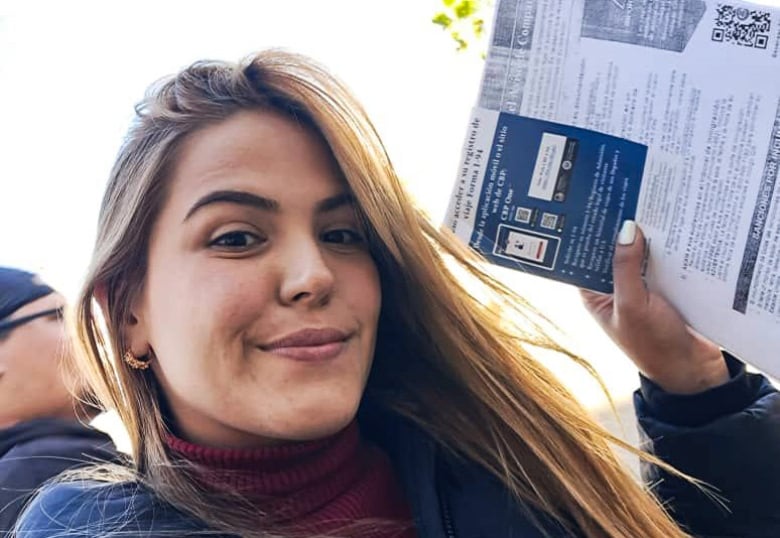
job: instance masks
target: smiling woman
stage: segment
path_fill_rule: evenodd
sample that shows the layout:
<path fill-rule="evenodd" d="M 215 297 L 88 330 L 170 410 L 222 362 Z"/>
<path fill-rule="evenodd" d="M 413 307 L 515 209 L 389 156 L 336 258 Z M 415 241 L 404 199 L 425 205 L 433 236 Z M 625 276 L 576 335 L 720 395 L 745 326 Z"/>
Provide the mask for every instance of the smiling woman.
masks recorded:
<path fill-rule="evenodd" d="M 356 414 L 373 355 L 381 295 L 378 274 L 346 184 L 326 144 L 317 133 L 274 111 L 239 111 L 223 122 L 195 131 L 178 149 L 178 158 L 169 171 L 166 201 L 151 231 L 145 283 L 131 309 L 133 324 L 126 330 L 128 349 L 135 357 L 150 357 L 154 373 L 165 394 L 172 419 L 189 440 L 206 446 L 251 447 L 281 440 L 312 440 L 343 429 Z"/>
<path fill-rule="evenodd" d="M 74 318 L 80 363 L 104 405 L 117 411 L 130 435 L 133 465 L 90 474 L 49 487 L 32 503 L 18 531 L 25 538 L 68 536 L 316 536 L 453 538 L 471 536 L 670 538 L 687 536 L 661 508 L 661 501 L 674 500 L 678 517 L 699 530 L 715 522 L 743 536 L 744 525 L 773 518 L 760 494 L 745 494 L 745 483 L 758 475 L 709 453 L 716 464 L 698 476 L 737 493 L 734 518 L 726 520 L 687 477 L 655 457 L 632 449 L 597 426 L 564 387 L 529 354 L 527 344 L 567 352 L 544 332 L 545 322 L 519 297 L 484 274 L 479 259 L 448 232 L 438 232 L 410 202 L 364 110 L 337 80 L 308 58 L 270 50 L 238 64 L 199 62 L 152 88 L 117 159 L 104 198 L 92 263 Z M 682 392 L 719 390 L 715 407 L 687 394 L 687 411 L 698 410 L 697 420 L 679 427 L 659 419 L 683 405 L 647 379 L 648 402 L 639 396 L 640 419 L 666 461 L 692 466 L 689 447 L 717 435 L 721 445 L 749 420 L 757 444 L 780 448 L 773 412 L 756 425 L 751 406 L 777 395 L 762 378 L 746 376 L 735 360 L 728 365 L 714 345 L 689 333 L 681 318 L 660 298 L 646 294 L 641 279 L 642 234 L 622 234 L 616 257 L 615 296 L 589 299 L 605 327 L 645 370 Z M 659 472 L 666 479 L 656 500 L 624 470 L 610 448 L 611 443 L 640 454 L 658 482 Z M 464 270 L 489 300 L 482 303 L 454 276 L 447 261 Z M 498 306 L 515 311 L 524 324 L 511 329 Z M 106 320 L 102 326 L 93 299 Z"/>

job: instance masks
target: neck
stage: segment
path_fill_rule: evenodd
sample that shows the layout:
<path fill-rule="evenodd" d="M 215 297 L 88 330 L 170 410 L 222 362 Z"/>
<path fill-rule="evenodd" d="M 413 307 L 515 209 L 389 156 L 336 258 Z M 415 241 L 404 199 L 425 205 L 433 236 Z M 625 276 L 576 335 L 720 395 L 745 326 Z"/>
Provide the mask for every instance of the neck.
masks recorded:
<path fill-rule="evenodd" d="M 321 440 L 249 449 L 222 449 L 196 445 L 172 436 L 166 438 L 166 443 L 174 455 L 196 464 L 199 470 L 196 478 L 209 488 L 239 494 L 257 505 L 258 510 L 268 514 L 269 523 L 283 527 L 292 526 L 315 534 L 332 532 L 346 524 L 369 519 L 392 521 L 408 527 L 411 516 L 402 492 L 396 481 L 391 464 L 384 453 L 361 438 L 357 422 L 353 422 L 336 435 Z M 391 534 L 369 534 L 364 536 L 383 538 Z"/>

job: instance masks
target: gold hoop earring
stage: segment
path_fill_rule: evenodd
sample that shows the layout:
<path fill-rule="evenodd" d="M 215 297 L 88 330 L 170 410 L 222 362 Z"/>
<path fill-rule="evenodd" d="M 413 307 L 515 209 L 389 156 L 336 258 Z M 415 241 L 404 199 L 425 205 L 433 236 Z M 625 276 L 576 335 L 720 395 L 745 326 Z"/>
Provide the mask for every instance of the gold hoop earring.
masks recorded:
<path fill-rule="evenodd" d="M 136 357 L 132 352 L 128 350 L 123 357 L 124 361 L 132 368 L 136 370 L 145 370 L 149 367 L 151 360 L 141 360 Z"/>

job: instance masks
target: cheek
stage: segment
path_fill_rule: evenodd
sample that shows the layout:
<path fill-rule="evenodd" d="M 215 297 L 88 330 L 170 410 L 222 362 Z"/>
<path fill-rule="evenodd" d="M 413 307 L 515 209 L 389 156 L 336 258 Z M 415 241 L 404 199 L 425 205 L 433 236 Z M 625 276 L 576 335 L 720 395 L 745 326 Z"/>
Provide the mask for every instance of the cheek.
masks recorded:
<path fill-rule="evenodd" d="M 48 332 L 40 331 L 31 338 L 21 339 L 8 347 L 2 365 L 4 370 L 21 385 L 20 389 L 29 391 L 34 389 L 39 392 L 38 397 L 45 398 L 48 394 L 48 389 L 60 385 L 61 371 L 59 361 L 64 343 L 57 332 Z"/>
<path fill-rule="evenodd" d="M 247 263 L 240 265 L 236 264 L 228 270 L 208 272 L 188 286 L 195 291 L 192 295 L 193 307 L 198 309 L 202 317 L 213 322 L 227 332 L 243 331 L 270 312 L 275 303 L 275 288 L 271 279 L 266 276 L 267 272 L 252 264 Z"/>
<path fill-rule="evenodd" d="M 343 280 L 348 301 L 354 311 L 361 317 L 364 324 L 370 324 L 375 331 L 381 305 L 381 289 L 378 271 L 373 261 L 369 259 L 360 264 L 354 264 L 345 268 L 343 272 Z"/>
<path fill-rule="evenodd" d="M 0 372 L 9 368 L 11 364 L 13 364 L 15 358 L 20 356 L 20 352 L 24 352 L 24 347 L 17 345 L 16 340 L 12 334 L 0 342 Z"/>
<path fill-rule="evenodd" d="M 274 295 L 272 286 L 268 279 L 263 278 L 263 272 L 251 268 L 248 263 L 243 267 L 234 261 L 215 260 L 211 267 L 193 266 L 187 271 L 180 271 L 150 281 L 148 300 L 153 345 L 162 338 L 176 340 L 175 346 L 190 355 L 213 352 L 213 346 L 231 346 L 241 340 L 247 330 L 267 312 L 272 304 Z M 167 342 L 169 350 L 174 342 Z M 230 267 L 221 267 L 230 262 Z"/>

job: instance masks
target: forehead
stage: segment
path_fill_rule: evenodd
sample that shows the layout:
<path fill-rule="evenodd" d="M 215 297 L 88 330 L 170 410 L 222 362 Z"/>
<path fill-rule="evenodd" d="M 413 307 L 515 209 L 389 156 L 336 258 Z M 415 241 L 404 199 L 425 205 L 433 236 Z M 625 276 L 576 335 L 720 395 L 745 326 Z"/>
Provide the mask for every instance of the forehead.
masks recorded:
<path fill-rule="evenodd" d="M 199 130 L 185 139 L 177 153 L 170 179 L 170 190 L 172 197 L 179 198 L 181 202 L 191 201 L 213 190 L 223 188 L 236 188 L 252 191 L 267 196 L 289 196 L 293 194 L 312 196 L 327 196 L 345 188 L 345 182 L 328 146 L 320 135 L 312 128 L 297 122 L 292 118 L 273 111 L 242 111 L 221 122 Z"/>

